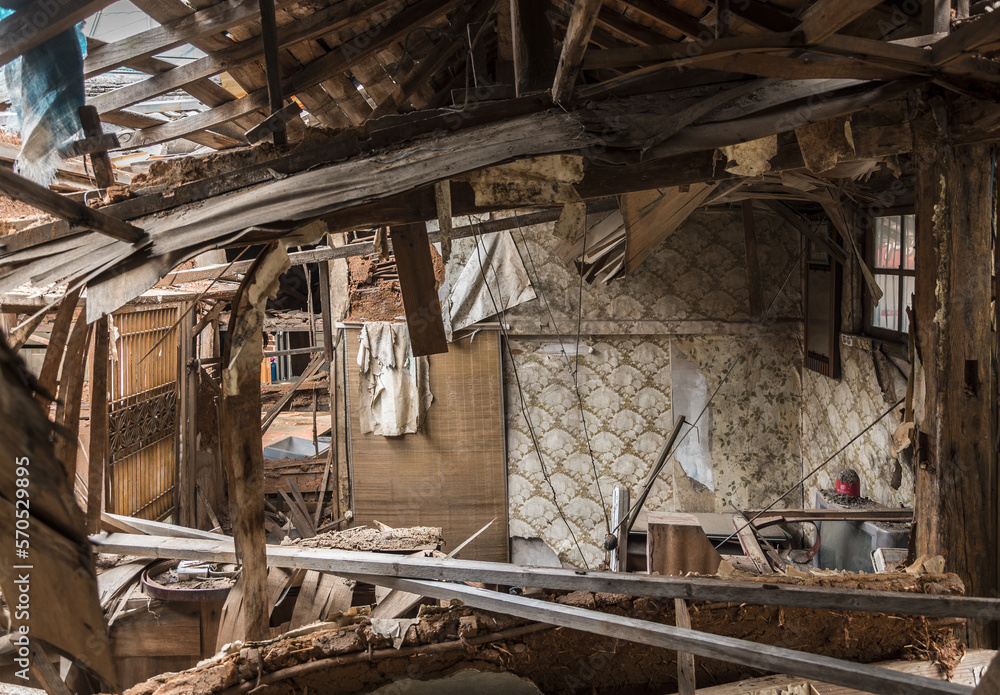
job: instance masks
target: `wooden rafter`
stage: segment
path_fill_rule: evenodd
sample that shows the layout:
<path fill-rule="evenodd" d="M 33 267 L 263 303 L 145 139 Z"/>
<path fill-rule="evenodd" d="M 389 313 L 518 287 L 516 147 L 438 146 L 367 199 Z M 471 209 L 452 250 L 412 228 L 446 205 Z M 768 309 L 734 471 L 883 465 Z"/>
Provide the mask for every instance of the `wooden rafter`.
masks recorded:
<path fill-rule="evenodd" d="M 658 21 L 668 25 L 687 37 L 700 40 L 713 36 L 713 31 L 708 27 L 700 23 L 699 19 L 681 10 L 666 2 L 656 2 L 652 0 L 624 0 L 624 4 L 651 20 Z"/>
<path fill-rule="evenodd" d="M 805 36 L 806 42 L 811 44 L 820 42 L 832 35 L 879 4 L 882 0 L 819 0 L 809 7 L 803 15 L 802 22 L 800 29 Z"/>
<path fill-rule="evenodd" d="M 359 49 L 350 42 L 336 48 L 285 79 L 282 83 L 285 94 L 292 96 L 322 83 L 332 75 L 348 70 L 363 60 L 371 57 L 391 44 L 402 39 L 413 30 L 438 20 L 457 0 L 429 0 L 428 4 L 419 4 L 405 10 L 384 24 L 364 42 L 364 48 Z M 180 137 L 186 137 L 189 133 L 207 129 L 255 111 L 267 105 L 268 97 L 266 88 L 261 88 L 245 96 L 216 108 L 168 123 L 137 131 L 129 145 L 133 147 L 149 145 Z"/>
<path fill-rule="evenodd" d="M 84 77 L 90 77 L 128 64 L 133 61 L 150 57 L 202 37 L 257 18 L 259 11 L 257 4 L 251 0 L 224 0 L 215 5 L 112 43 L 108 43 L 88 52 L 84 65 Z M 294 0 L 285 0 L 284 5 L 290 5 Z"/>
<path fill-rule="evenodd" d="M 570 97 L 582 63 L 598 13 L 602 5 L 602 0 L 578 0 L 574 5 L 567 29 L 552 88 L 552 95 L 554 103 L 562 103 Z"/>
<path fill-rule="evenodd" d="M 0 65 L 4 65 L 19 56 L 65 31 L 96 12 L 111 4 L 115 0 L 66 0 L 66 2 L 50 2 L 46 0 L 34 0 L 21 6 L 11 15 L 0 21 Z"/>

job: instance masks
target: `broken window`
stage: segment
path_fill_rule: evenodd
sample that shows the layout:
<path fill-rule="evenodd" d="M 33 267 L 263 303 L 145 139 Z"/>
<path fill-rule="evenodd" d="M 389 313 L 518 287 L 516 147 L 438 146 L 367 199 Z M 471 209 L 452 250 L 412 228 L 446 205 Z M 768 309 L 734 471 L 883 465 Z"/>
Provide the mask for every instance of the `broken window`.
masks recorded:
<path fill-rule="evenodd" d="M 883 292 L 883 297 L 875 304 L 868 295 L 865 321 L 866 329 L 872 336 L 894 340 L 904 340 L 909 328 L 908 308 L 912 308 L 915 285 L 915 214 L 899 214 L 873 218 L 868 247 L 868 259 L 875 281 Z"/>

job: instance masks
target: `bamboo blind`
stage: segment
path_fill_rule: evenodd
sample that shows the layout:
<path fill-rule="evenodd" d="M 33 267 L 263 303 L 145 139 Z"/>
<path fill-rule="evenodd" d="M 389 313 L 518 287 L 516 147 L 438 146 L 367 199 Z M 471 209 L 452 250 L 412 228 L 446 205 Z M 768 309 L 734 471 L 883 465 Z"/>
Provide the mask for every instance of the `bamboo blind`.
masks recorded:
<path fill-rule="evenodd" d="M 506 477 L 499 333 L 488 330 L 449 345 L 449 353 L 430 356 L 430 383 L 434 399 L 419 433 L 392 438 L 361 433 L 358 407 L 359 373 L 356 358 L 360 329 L 349 329 L 345 340 L 350 418 L 350 435 L 355 524 L 371 525 L 374 518 L 393 527 L 423 525 L 443 527 L 446 553 L 495 518 L 496 522 L 461 553 L 461 558 L 502 562 L 508 560 Z"/>
<path fill-rule="evenodd" d="M 178 341 L 167 333 L 178 318 L 178 306 L 127 311 L 113 315 L 117 332 L 109 368 L 109 460 L 107 506 L 112 512 L 149 519 L 163 519 L 175 511 L 178 503 L 177 485 L 176 430 L 178 351 Z"/>

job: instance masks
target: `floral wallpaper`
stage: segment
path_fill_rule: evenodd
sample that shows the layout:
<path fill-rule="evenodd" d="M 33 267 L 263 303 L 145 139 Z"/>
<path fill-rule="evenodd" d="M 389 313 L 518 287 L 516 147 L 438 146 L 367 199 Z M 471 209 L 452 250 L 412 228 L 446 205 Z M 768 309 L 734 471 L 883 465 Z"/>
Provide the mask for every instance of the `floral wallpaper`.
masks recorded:
<path fill-rule="evenodd" d="M 525 417 L 509 359 L 506 365 L 506 410 L 508 429 L 508 487 L 511 536 L 542 537 L 566 562 L 581 566 L 581 556 L 557 509 L 543 470 L 544 466 L 563 512 L 580 544 L 587 565 L 594 568 L 604 561 L 603 543 L 607 530 L 594 472 L 595 465 L 609 518 L 612 490 L 619 481 L 636 492 L 643 483 L 672 426 L 670 399 L 670 339 L 665 337 L 604 337 L 584 341 L 594 351 L 579 357 L 579 388 L 587 425 L 586 434 L 580 419 L 580 409 L 571 369 L 576 359 L 547 353 L 546 343 L 512 339 L 511 347 L 528 414 L 542 455 L 540 462 Z M 653 509 L 673 509 L 671 477 L 664 475 L 654 485 L 646 505 Z"/>
<path fill-rule="evenodd" d="M 579 276 L 550 251 L 555 242 L 550 224 L 512 231 L 539 298 L 507 312 L 514 362 L 505 357 L 510 535 L 544 539 L 568 565 L 597 567 L 604 562 L 605 521 L 594 473 L 595 466 L 609 515 L 613 484 L 624 483 L 636 495 L 673 426 L 674 401 L 689 396 L 671 392 L 677 368 L 694 375 L 710 395 L 742 351 L 755 326 L 750 322 L 742 223 L 739 213 L 698 213 L 664 242 L 633 276 L 604 284 L 584 285 L 579 383 L 594 462 L 592 466 L 572 375 L 580 295 Z M 689 478 L 679 466 L 667 466 L 658 479 L 644 508 L 669 511 L 733 511 L 730 502 L 740 507 L 761 504 L 796 481 L 801 473 L 799 410 L 801 405 L 801 283 L 797 265 L 801 244 L 798 233 L 762 213 L 756 223 L 766 305 L 788 277 L 773 315 L 787 321 L 766 328 L 752 342 L 691 438 L 708 437 L 707 483 Z M 557 348 L 559 333 L 570 350 L 570 366 Z M 566 520 L 560 515 L 542 469 L 543 462 Z M 567 521 L 581 547 L 583 558 L 566 527 Z M 547 300 L 555 317 L 555 328 L 543 302 Z M 699 413 L 683 412 L 691 423 Z M 532 430 L 542 456 L 536 454 Z"/>
<path fill-rule="evenodd" d="M 809 370 L 804 371 L 802 395 L 803 406 L 802 419 L 803 463 L 806 472 L 812 470 L 886 411 L 893 404 L 886 401 L 878 384 L 871 351 L 841 345 L 842 379 L 834 380 Z M 901 420 L 891 413 L 818 473 L 806 484 L 806 501 L 811 507 L 817 490 L 833 488 L 837 472 L 844 468 L 854 468 L 860 476 L 862 494 L 883 505 L 913 507 L 915 484 L 912 468 L 906 463 L 899 462 L 899 484 L 897 490 L 891 485 L 897 462 L 889 452 L 889 439 Z M 900 375 L 896 385 L 897 393 L 905 393 L 906 384 Z"/>

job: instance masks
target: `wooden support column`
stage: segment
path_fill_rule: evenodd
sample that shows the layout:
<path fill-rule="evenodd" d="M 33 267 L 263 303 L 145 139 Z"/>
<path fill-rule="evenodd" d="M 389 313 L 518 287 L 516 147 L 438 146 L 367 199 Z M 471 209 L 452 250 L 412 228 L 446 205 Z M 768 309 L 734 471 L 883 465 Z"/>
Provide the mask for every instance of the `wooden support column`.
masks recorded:
<path fill-rule="evenodd" d="M 527 93 L 551 88 L 555 73 L 554 48 L 554 38 L 549 16 L 552 10 L 550 0 L 510 0 L 512 37 L 516 95 L 521 96 Z"/>
<path fill-rule="evenodd" d="M 59 371 L 80 293 L 79 288 L 67 294 L 62 300 L 58 308 L 40 371 L 38 381 L 41 390 L 54 397 Z M 40 392 L 36 397 L 43 407 L 48 407 L 53 400 Z"/>
<path fill-rule="evenodd" d="M 194 366 L 197 355 L 197 340 L 193 333 L 194 324 L 198 319 L 197 310 L 184 306 L 185 313 L 182 317 L 176 333 L 179 342 L 178 359 L 178 380 L 179 390 L 177 428 L 178 444 L 177 448 L 178 464 L 178 511 L 181 525 L 193 528 L 197 526 L 197 506 L 195 488 L 197 445 L 197 410 L 199 379 L 199 370 Z"/>
<path fill-rule="evenodd" d="M 929 34 L 946 33 L 950 31 L 951 11 L 951 0 L 926 0 L 923 4 L 922 13 L 922 21 L 925 34 Z"/>
<path fill-rule="evenodd" d="M 270 605 L 267 594 L 267 571 L 265 550 L 263 453 L 260 435 L 261 400 L 260 393 L 260 366 L 263 354 L 262 335 L 266 299 L 276 294 L 279 278 L 290 266 L 283 243 L 276 242 L 269 245 L 258 257 L 242 282 L 234 300 L 229 329 L 229 338 L 223 358 L 220 435 L 222 455 L 229 480 L 230 507 L 237 555 L 243 566 L 242 582 L 243 592 L 242 614 L 246 640 L 260 640 L 268 637 Z"/>
<path fill-rule="evenodd" d="M 116 184 L 112 165 L 107 151 L 93 152 L 89 155 L 93 166 L 96 182 L 99 188 L 108 188 Z M 90 105 L 80 106 L 78 111 L 83 128 L 84 135 L 88 138 L 98 138 L 103 135 L 100 118 L 96 108 Z"/>
<path fill-rule="evenodd" d="M 554 103 L 561 103 L 570 99 L 596 20 L 598 13 L 602 6 L 601 0 L 575 0 L 569 21 L 552 89 L 552 95 Z"/>
<path fill-rule="evenodd" d="M 997 596 L 997 485 L 995 439 L 992 351 L 993 339 L 989 310 L 991 298 L 992 221 L 989 149 L 985 146 L 951 147 L 939 136 L 922 144 L 917 186 L 915 306 L 918 354 L 923 372 L 923 394 L 916 393 L 916 420 L 918 434 L 915 518 L 917 555 L 944 555 L 947 570 L 960 574 L 969 596 Z M 968 641 L 971 647 L 996 648 L 995 637 L 988 622 L 969 621 Z"/>
<path fill-rule="evenodd" d="M 278 39 L 274 0 L 259 0 L 261 32 L 265 62 L 269 103 L 271 116 L 275 116 L 284 106 L 282 80 L 278 50 Z M 276 122 L 271 125 L 273 145 L 282 146 L 287 144 L 287 137 L 284 123 Z"/>
<path fill-rule="evenodd" d="M 90 391 L 91 396 L 90 417 L 90 437 L 87 479 L 87 505 L 86 510 L 87 534 L 99 533 L 103 499 L 104 479 L 107 461 L 109 441 L 108 383 L 110 352 L 110 341 L 109 320 L 105 315 L 94 324 L 95 337 L 92 364 Z"/>
<path fill-rule="evenodd" d="M 441 312 L 441 306 L 436 290 L 433 264 L 430 252 L 430 244 L 425 223 L 391 226 L 390 232 L 411 343 L 414 357 L 448 352 L 448 347 Z"/>

